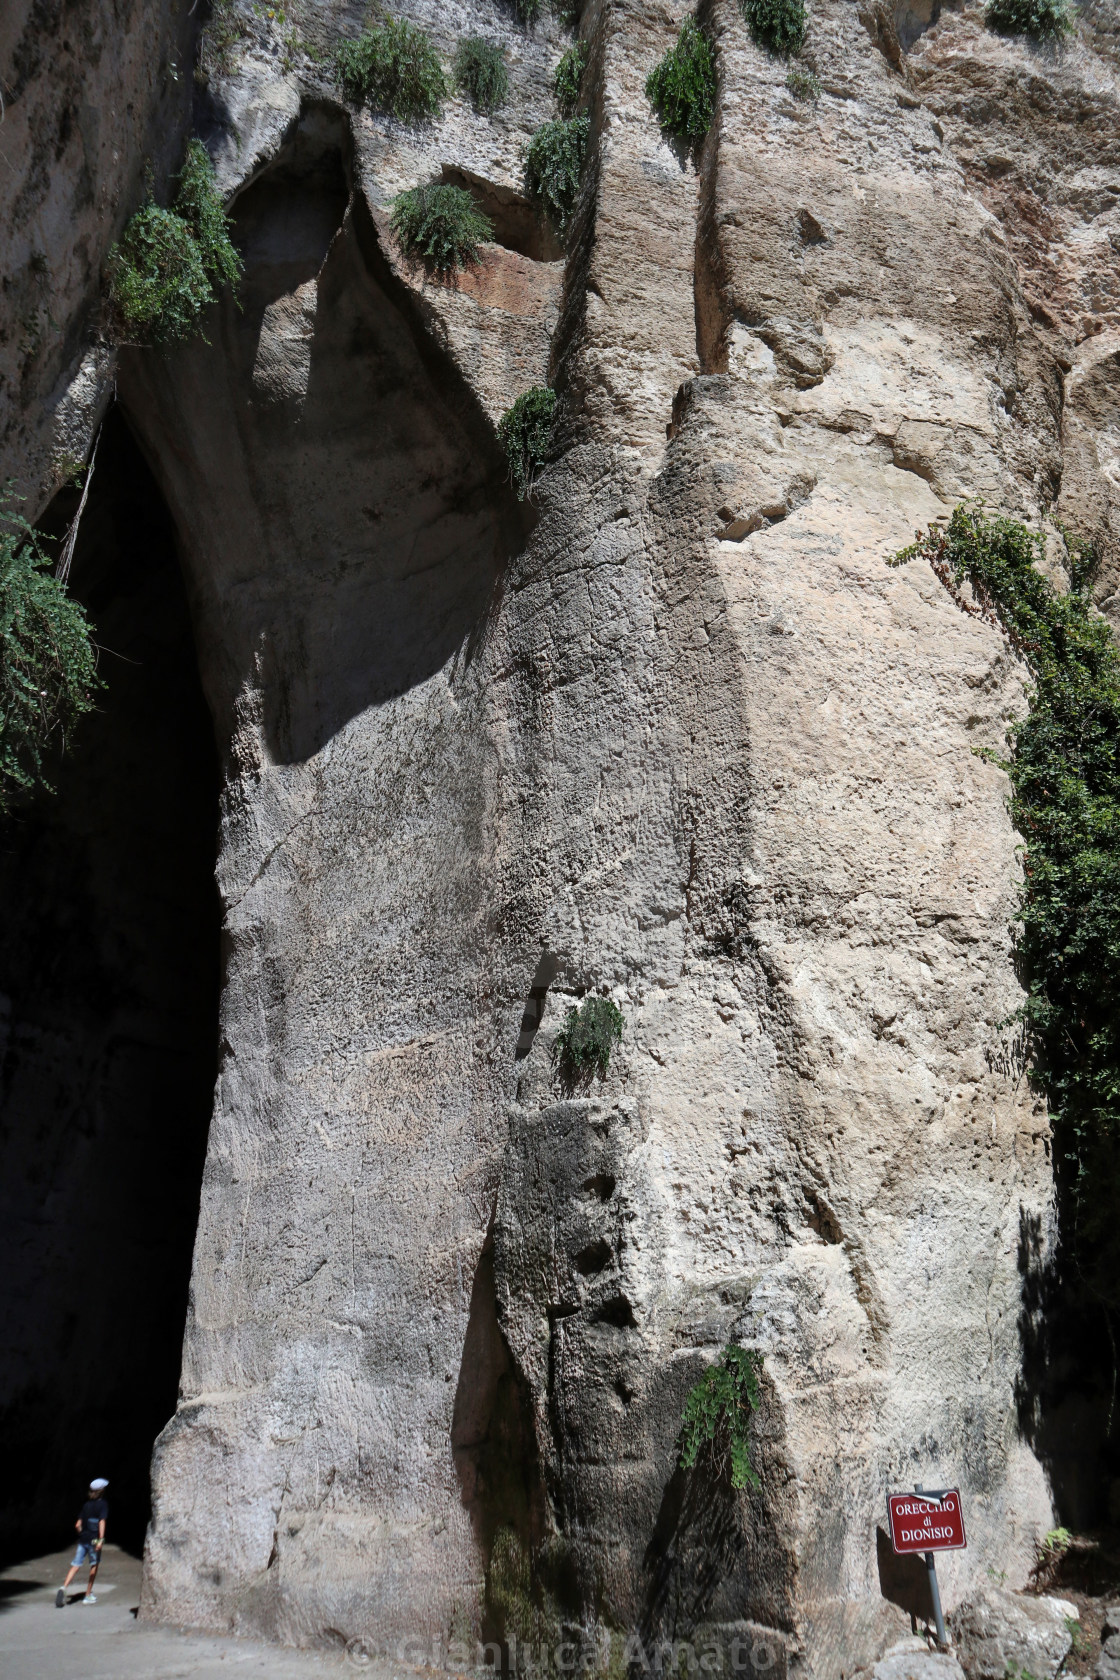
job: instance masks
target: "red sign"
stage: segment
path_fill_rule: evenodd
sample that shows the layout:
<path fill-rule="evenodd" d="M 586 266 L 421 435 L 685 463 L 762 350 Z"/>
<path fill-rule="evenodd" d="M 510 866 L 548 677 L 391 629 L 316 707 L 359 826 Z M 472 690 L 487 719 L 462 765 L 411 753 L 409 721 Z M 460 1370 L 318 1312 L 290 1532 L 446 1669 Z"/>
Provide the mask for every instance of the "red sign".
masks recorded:
<path fill-rule="evenodd" d="M 896 1553 L 929 1552 L 967 1547 L 959 1490 L 953 1489 L 923 1494 L 892 1494 L 888 1496 L 888 1512 L 893 1548 Z"/>

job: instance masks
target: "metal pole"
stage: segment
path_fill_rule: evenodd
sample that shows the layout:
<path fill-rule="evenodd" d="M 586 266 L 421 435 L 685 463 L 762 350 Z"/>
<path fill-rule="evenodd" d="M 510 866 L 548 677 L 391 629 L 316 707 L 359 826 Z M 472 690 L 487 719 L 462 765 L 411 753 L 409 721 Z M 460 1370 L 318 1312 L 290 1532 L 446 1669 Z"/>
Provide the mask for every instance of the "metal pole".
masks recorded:
<path fill-rule="evenodd" d="M 947 1648 L 948 1642 L 935 1566 L 935 1554 L 931 1551 L 927 1551 L 924 1556 L 928 1574 L 931 1597 L 933 1606 L 938 1644 L 943 1648 Z M 919 1483 L 914 1490 L 917 1495 L 923 1495 L 923 1486 Z"/>

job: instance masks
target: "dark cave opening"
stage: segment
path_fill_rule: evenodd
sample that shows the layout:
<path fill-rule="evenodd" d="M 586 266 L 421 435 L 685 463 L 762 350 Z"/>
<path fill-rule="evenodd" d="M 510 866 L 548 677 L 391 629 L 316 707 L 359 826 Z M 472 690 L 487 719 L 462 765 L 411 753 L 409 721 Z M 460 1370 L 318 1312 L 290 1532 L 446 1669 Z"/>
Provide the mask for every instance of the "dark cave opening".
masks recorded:
<path fill-rule="evenodd" d="M 0 1303 L 0 1437 L 5 1443 L 6 1519 L 0 1545 L 5 1561 L 66 1547 L 89 1479 L 110 1478 L 110 1541 L 140 1549 L 149 1515 L 149 1464 L 153 1440 L 175 1408 L 192 1252 L 217 1058 L 220 914 L 214 876 L 219 781 L 213 730 L 201 689 L 187 599 L 170 514 L 120 412 L 105 421 L 70 574 L 71 589 L 91 614 L 105 686 L 96 713 L 82 721 L 70 754 L 52 767 L 56 796 L 42 795 L 0 829 L 0 1227 L 5 1285 Z M 76 508 L 77 492 L 63 491 L 39 524 L 59 535 Z"/>

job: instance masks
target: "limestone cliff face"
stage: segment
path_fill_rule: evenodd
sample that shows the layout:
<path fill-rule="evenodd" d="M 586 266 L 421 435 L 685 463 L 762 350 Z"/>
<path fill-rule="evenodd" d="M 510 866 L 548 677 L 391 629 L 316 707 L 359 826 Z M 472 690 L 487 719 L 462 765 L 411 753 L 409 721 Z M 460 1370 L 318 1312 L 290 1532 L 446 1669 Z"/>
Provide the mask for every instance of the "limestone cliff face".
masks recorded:
<path fill-rule="evenodd" d="M 225 757 L 219 880 L 226 926 L 221 1062 L 203 1191 L 179 1406 L 157 1447 L 143 1614 L 313 1643 L 503 1632 L 498 1559 L 525 1558 L 529 1593 L 565 1626 L 685 1638 L 695 1627 L 766 1627 L 807 1674 L 832 1675 L 874 1654 L 901 1616 L 880 1598 L 875 1545 L 887 1487 L 961 1482 L 971 1545 L 943 1570 L 950 1603 L 989 1565 L 1021 1580 L 1051 1512 L 1046 1480 L 1018 1425 L 1023 1265 L 1049 1239 L 1049 1131 L 1003 1023 L 1018 1001 L 1008 927 L 1019 879 L 1002 775 L 972 749 L 997 745 L 1023 701 L 1020 668 L 995 629 L 962 613 L 929 572 L 884 561 L 964 494 L 1032 519 L 1052 510 L 1102 543 L 1106 611 L 1120 576 L 1120 344 L 1117 36 L 1109 5 L 1084 6 L 1075 43 L 1054 53 L 987 34 L 977 10 L 814 0 L 808 48 L 824 93 L 799 104 L 727 0 L 706 11 L 719 56 L 719 110 L 701 157 L 685 161 L 660 137 L 642 88 L 686 11 L 654 0 L 595 0 L 583 11 L 594 144 L 566 258 L 545 244 L 520 203 L 522 142 L 548 116 L 559 26 L 520 31 L 483 0 L 449 6 L 403 6 L 445 49 L 472 28 L 510 43 L 512 97 L 494 120 L 454 100 L 427 130 L 347 112 L 310 59 L 286 73 L 263 26 L 203 112 L 247 264 L 243 306 L 214 309 L 205 344 L 120 355 L 116 388 L 179 529 L 204 685 Z M 674 1442 L 687 1389 L 733 1336 L 765 1351 L 757 1494 L 697 1486 L 675 1469 Z M 459 281 L 439 285 L 400 259 L 385 214 L 393 192 L 443 173 L 478 185 L 502 238 Z M 548 377 L 562 394 L 558 451 L 528 510 L 511 501 L 492 426 L 515 395 Z M 622 1047 L 589 1095 L 561 1090 L 549 1051 L 567 1006 L 587 989 L 608 989 L 627 1019 Z M 307 1 L 306 28 L 331 41 L 338 16 Z"/>

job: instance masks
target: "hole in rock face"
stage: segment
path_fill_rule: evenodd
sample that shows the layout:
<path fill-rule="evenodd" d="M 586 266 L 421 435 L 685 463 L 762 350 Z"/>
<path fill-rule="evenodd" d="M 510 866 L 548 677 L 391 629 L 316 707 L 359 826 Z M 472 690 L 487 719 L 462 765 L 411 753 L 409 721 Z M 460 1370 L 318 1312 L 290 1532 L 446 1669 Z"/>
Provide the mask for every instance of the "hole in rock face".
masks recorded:
<path fill-rule="evenodd" d="M 616 1180 L 612 1175 L 604 1173 L 594 1175 L 583 1182 L 582 1189 L 603 1202 L 607 1202 L 613 1194 L 616 1186 Z"/>
<path fill-rule="evenodd" d="M 575 1257 L 574 1265 L 581 1275 L 588 1276 L 596 1275 L 604 1270 L 610 1261 L 612 1252 L 610 1246 L 605 1240 L 600 1238 L 586 1245 Z M 632 1313 L 628 1322 L 633 1322 Z"/>
<path fill-rule="evenodd" d="M 0 1437 L 3 1441 L 6 1519 L 0 1546 L 25 1556 L 66 1546 L 90 1478 L 110 1478 L 111 1540 L 138 1549 L 148 1518 L 148 1468 L 153 1440 L 175 1409 L 190 1267 L 216 1064 L 220 913 L 214 881 L 218 780 L 211 723 L 201 692 L 187 603 L 169 514 L 119 411 L 106 419 L 71 572 L 71 587 L 93 619 L 105 686 L 95 713 L 78 725 L 71 753 L 51 768 L 58 795 L 43 795 L 0 828 L 0 1246 L 4 1284 L 0 1297 Z M 78 493 L 63 491 L 39 524 L 57 533 L 73 514 Z"/>
<path fill-rule="evenodd" d="M 564 259 L 564 248 L 548 221 L 539 215 L 529 199 L 507 187 L 499 185 L 457 166 L 445 164 L 442 170 L 442 181 L 469 190 L 482 211 L 492 223 L 495 242 L 536 262 L 555 262 Z"/>
<path fill-rule="evenodd" d="M 592 1314 L 589 1322 L 606 1324 L 621 1329 L 636 1328 L 636 1321 L 631 1303 L 625 1296 L 618 1296 L 607 1303 Z"/>

